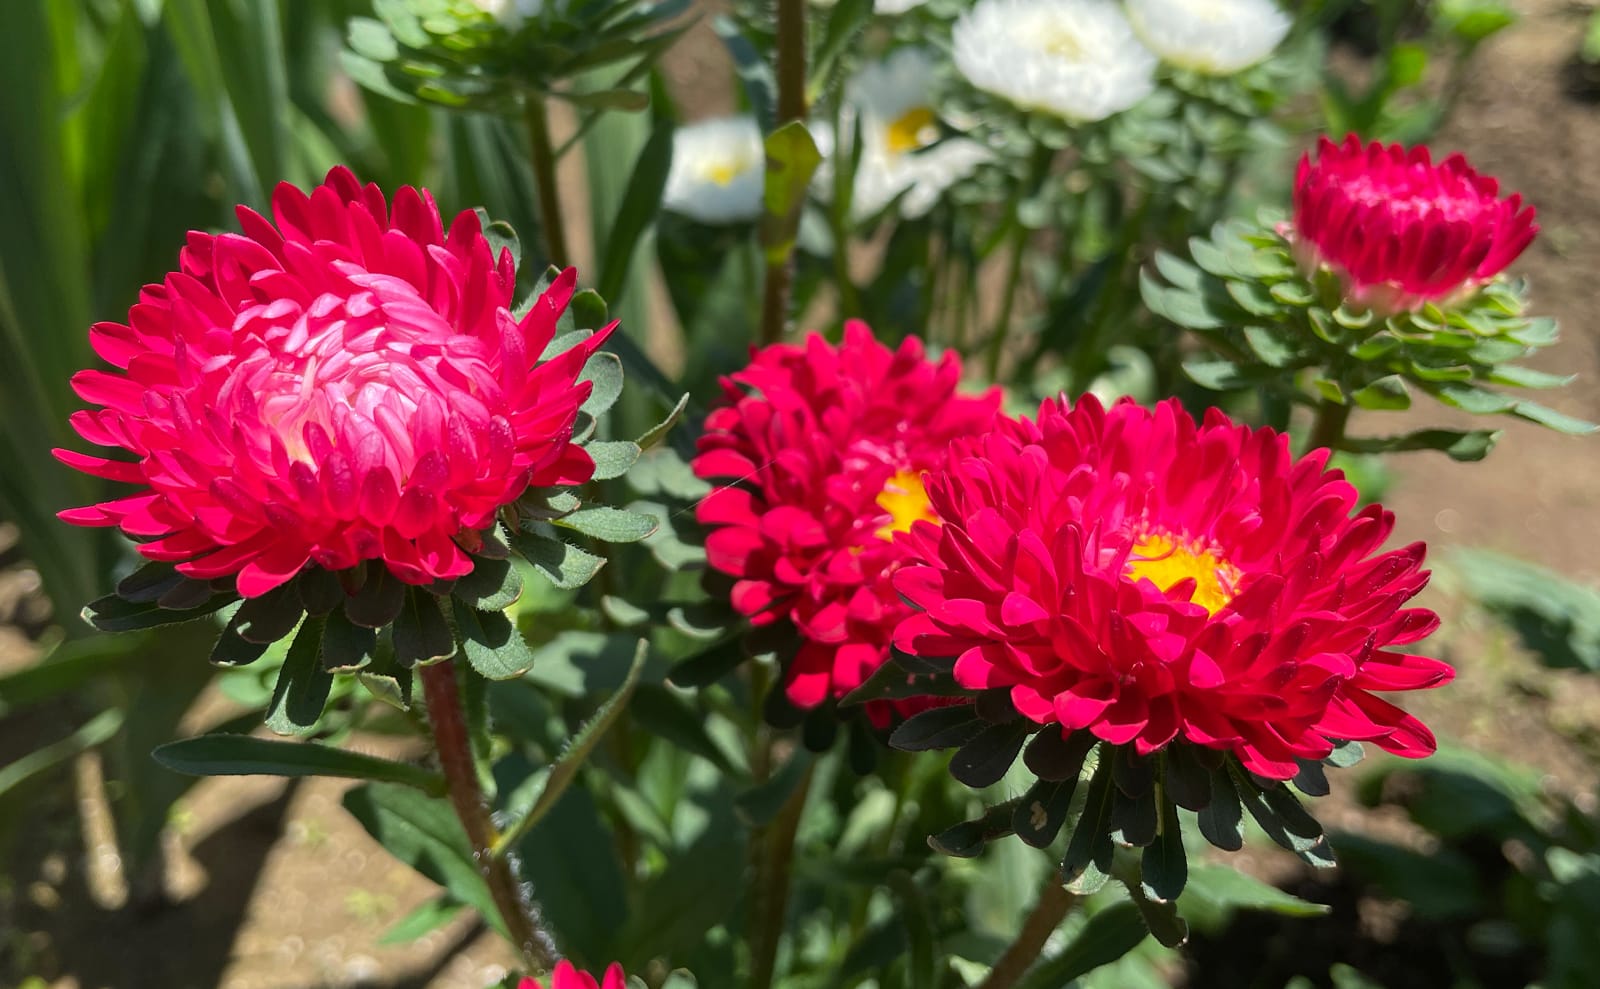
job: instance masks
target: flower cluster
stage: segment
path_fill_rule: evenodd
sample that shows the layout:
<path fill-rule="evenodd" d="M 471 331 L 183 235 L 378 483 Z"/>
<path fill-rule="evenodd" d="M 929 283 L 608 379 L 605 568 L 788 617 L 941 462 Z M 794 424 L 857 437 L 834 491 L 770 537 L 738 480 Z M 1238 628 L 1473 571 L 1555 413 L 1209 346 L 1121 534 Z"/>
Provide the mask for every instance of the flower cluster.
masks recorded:
<path fill-rule="evenodd" d="M 998 391 L 971 398 L 955 391 L 962 367 L 954 353 L 930 362 L 919 340 L 909 338 L 893 351 L 875 340 L 865 324 L 850 323 L 838 347 L 813 334 L 797 345 L 779 344 L 758 351 L 749 366 L 724 381 L 724 405 L 710 414 L 693 469 L 698 476 L 721 485 L 698 507 L 699 521 L 712 528 L 705 543 L 710 566 L 735 578 L 731 603 L 757 625 L 791 622 L 803 642 L 784 670 L 784 689 L 792 704 L 807 710 L 844 696 L 884 664 L 894 624 L 910 612 L 889 581 L 905 554 L 895 537 L 918 520 L 934 520 L 920 479 L 954 438 L 985 431 L 998 410 Z"/>
<path fill-rule="evenodd" d="M 1337 144 L 1323 137 L 1315 152 L 1301 158 L 1295 180 L 1292 230 L 1297 256 L 1309 271 L 1325 265 L 1341 277 L 1351 302 L 1384 313 L 1415 309 L 1429 303 L 1448 305 L 1467 297 L 1517 258 L 1536 236 L 1535 208 L 1524 205 L 1519 194 L 1501 198 L 1497 181 L 1474 170 L 1459 153 L 1434 164 L 1428 148 L 1362 142 L 1353 133 Z"/>
<path fill-rule="evenodd" d="M 90 442 L 133 455 L 131 460 L 56 451 L 63 462 L 100 477 L 139 486 L 133 494 L 60 514 L 72 524 L 119 527 L 149 560 L 175 562 L 180 573 L 203 580 L 234 577 L 239 595 L 252 599 L 290 580 L 309 564 L 337 572 L 379 559 L 399 581 L 416 586 L 463 576 L 498 512 L 532 486 L 580 485 L 593 473 L 593 460 L 571 440 L 576 415 L 592 386 L 576 381 L 604 332 L 547 361 L 541 359 L 574 286 L 575 272 L 566 272 L 519 320 L 510 313 L 516 273 L 510 252 L 495 253 L 472 210 L 459 214 L 447 230 L 429 194 L 403 187 L 389 206 L 381 192 L 338 167 L 309 196 L 286 183 L 273 194 L 273 222 L 241 206 L 242 234 L 191 233 L 178 271 L 145 288 L 126 322 L 94 325 L 90 342 L 114 370 L 85 370 L 72 379 L 79 396 L 103 409 L 76 413 L 71 424 Z"/>

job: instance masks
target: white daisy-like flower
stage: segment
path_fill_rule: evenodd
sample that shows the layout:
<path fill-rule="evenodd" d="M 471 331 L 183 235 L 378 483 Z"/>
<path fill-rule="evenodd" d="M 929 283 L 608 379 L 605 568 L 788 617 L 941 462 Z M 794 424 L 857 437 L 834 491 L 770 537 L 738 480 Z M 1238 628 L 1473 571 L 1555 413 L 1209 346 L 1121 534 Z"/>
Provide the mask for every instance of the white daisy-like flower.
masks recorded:
<path fill-rule="evenodd" d="M 853 190 L 852 211 L 858 218 L 874 215 L 903 192 L 900 213 L 911 218 L 927 214 L 949 187 L 992 156 L 980 143 L 964 138 L 939 139 L 938 117 L 931 101 L 935 77 L 935 63 L 928 53 L 918 48 L 900 48 L 882 60 L 864 66 L 845 87 L 845 107 L 850 124 L 857 115 L 861 125 L 862 147 Z"/>
<path fill-rule="evenodd" d="M 674 133 L 673 155 L 663 193 L 662 207 L 707 224 L 726 224 L 753 220 L 761 215 L 765 169 L 764 141 L 757 121 L 749 115 L 704 120 L 678 128 Z"/>
<path fill-rule="evenodd" d="M 538 14 L 543 7 L 543 0 L 467 0 L 470 4 L 492 17 L 502 26 L 509 30 L 514 31 L 520 27 L 525 20 Z"/>
<path fill-rule="evenodd" d="M 1272 0 L 1126 0 L 1129 19 L 1138 36 L 1167 63 L 1209 75 L 1230 75 L 1264 60 L 1286 36 L 1292 22 Z"/>
<path fill-rule="evenodd" d="M 1098 121 L 1135 105 L 1153 90 L 1157 58 L 1137 38 L 1122 8 L 1111 0 L 981 0 L 955 24 L 953 36 L 955 65 L 975 87 L 1005 98 L 1023 108 L 1042 110 L 1079 123 Z"/>

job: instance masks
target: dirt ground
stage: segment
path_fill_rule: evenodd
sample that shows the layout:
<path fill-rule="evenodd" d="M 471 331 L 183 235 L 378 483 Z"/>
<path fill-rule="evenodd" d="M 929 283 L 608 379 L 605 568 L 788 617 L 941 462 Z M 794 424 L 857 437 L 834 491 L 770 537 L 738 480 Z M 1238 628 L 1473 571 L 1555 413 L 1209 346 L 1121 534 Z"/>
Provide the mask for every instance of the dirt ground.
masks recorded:
<path fill-rule="evenodd" d="M 346 783 L 322 780 L 287 786 L 278 780 L 208 779 L 178 807 L 169 889 L 177 903 L 154 913 L 117 910 L 117 878 L 96 826 L 83 839 L 69 829 L 38 827 L 28 855 L 0 874 L 0 983 L 8 977 L 5 953 L 49 977 L 50 989 L 295 989 L 362 985 L 443 989 L 479 989 L 499 978 L 511 959 L 493 937 L 466 919 L 403 948 L 378 944 L 384 932 L 435 890 L 382 851 L 338 805 Z M 1579 374 L 1575 384 L 1548 399 L 1559 410 L 1600 421 L 1600 282 L 1600 108 L 1568 99 L 1562 69 L 1582 32 L 1584 10 L 1561 0 L 1521 0 L 1522 21 L 1481 51 L 1452 122 L 1433 144 L 1440 150 L 1459 150 L 1539 206 L 1543 233 L 1516 269 L 1533 281 L 1536 308 L 1561 320 L 1566 340 L 1537 361 L 1541 369 Z M 1399 539 L 1426 539 L 1436 552 L 1455 546 L 1490 547 L 1600 585 L 1600 438 L 1571 439 L 1529 424 L 1506 420 L 1503 441 L 1484 465 L 1459 465 L 1431 453 L 1394 461 L 1397 477 L 1386 502 L 1400 516 Z M 1579 675 L 1538 673 L 1542 689 L 1531 689 L 1535 671 L 1505 640 L 1469 617 L 1439 635 L 1432 647 L 1461 667 L 1457 684 L 1415 704 L 1442 735 L 1540 768 L 1553 786 L 1574 793 L 1596 786 L 1591 753 L 1573 739 L 1600 733 L 1600 689 Z M 37 623 L 26 571 L 0 577 L 0 669 L 15 667 L 28 653 L 18 627 Z M 687 45 L 671 62 L 673 78 L 685 91 L 721 86 L 722 59 L 716 45 Z M 1351 829 L 1387 826 L 1335 795 L 1320 812 L 1330 826 Z M 1421 405 L 1408 414 L 1416 425 L 1464 425 L 1471 417 Z M 1443 590 L 1430 590 L 1435 607 L 1453 608 Z M 70 820 L 70 804 L 55 809 Z"/>

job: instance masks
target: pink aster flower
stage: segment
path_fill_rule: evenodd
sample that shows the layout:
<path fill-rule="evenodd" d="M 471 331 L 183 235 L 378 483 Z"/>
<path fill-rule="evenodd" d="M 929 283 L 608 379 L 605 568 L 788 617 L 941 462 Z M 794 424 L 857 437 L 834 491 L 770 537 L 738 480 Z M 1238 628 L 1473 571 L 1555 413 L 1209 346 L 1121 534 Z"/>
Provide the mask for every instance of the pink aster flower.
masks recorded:
<path fill-rule="evenodd" d="M 892 582 L 920 610 L 896 628 L 895 647 L 920 658 L 946 657 L 960 686 L 1001 693 L 1022 717 L 1063 735 L 1081 731 L 1144 756 L 1178 742 L 1234 753 L 1249 771 L 1277 781 L 1295 777 L 1299 760 L 1321 760 L 1343 740 L 1369 741 L 1394 754 L 1417 758 L 1434 752 L 1435 740 L 1423 723 L 1377 695 L 1436 687 L 1453 679 L 1449 665 L 1403 651 L 1438 626 L 1432 611 L 1404 606 L 1426 584 L 1422 543 L 1382 552 L 1394 516 L 1376 505 L 1357 510 L 1357 492 L 1319 449 L 1295 461 L 1284 434 L 1235 424 L 1213 409 L 1198 428 L 1175 399 L 1149 409 L 1128 402 L 1106 409 L 1090 396 L 1074 405 L 1046 400 L 1036 421 L 1022 420 L 955 448 L 947 466 L 926 476 L 929 500 L 942 525 L 916 524 L 895 542 L 908 555 Z"/>
<path fill-rule="evenodd" d="M 429 193 L 404 186 L 391 204 L 341 166 L 308 195 L 285 183 L 274 192 L 271 221 L 244 207 L 237 211 L 243 234 L 190 233 L 177 271 L 144 288 L 126 323 L 99 323 L 90 330 L 91 344 L 114 369 L 82 371 L 72 381 L 79 396 L 101 409 L 77 412 L 71 422 L 86 441 L 133 455 L 117 459 L 56 450 L 61 461 L 93 475 L 138 486 L 124 497 L 60 513 L 68 523 L 118 527 L 141 542 L 140 553 L 198 579 L 236 577 L 239 594 L 254 598 L 293 578 L 308 562 L 336 572 L 378 559 L 400 580 L 415 585 L 462 576 L 500 508 L 532 486 L 579 484 L 591 477 L 594 463 L 571 439 L 575 416 L 592 386 L 575 381 L 605 332 L 548 361 L 540 360 L 574 287 L 575 272 L 566 271 L 519 321 L 512 313 L 515 267 L 508 249 L 495 254 L 474 211 L 460 212 L 447 231 Z"/>
<path fill-rule="evenodd" d="M 518 984 L 518 989 L 625 989 L 626 984 L 623 970 L 620 964 L 614 963 L 607 968 L 602 979 L 597 981 L 595 977 L 577 969 L 569 961 L 563 960 L 556 963 L 548 987 L 542 981 L 529 977 L 524 977 Z"/>
<path fill-rule="evenodd" d="M 910 337 L 891 352 L 861 322 L 850 322 L 838 347 L 811 333 L 801 345 L 777 344 L 756 352 L 750 365 L 724 381 L 725 403 L 709 416 L 693 467 L 697 476 L 721 484 L 698 508 L 699 521 L 712 528 L 705 543 L 710 566 L 735 578 L 732 605 L 758 625 L 791 621 L 804 642 L 785 672 L 786 695 L 798 708 L 815 708 L 856 688 L 885 662 L 893 626 L 910 612 L 888 579 L 906 553 L 892 538 L 918 520 L 936 522 L 921 483 L 922 472 L 937 462 L 951 439 L 986 429 L 999 408 L 997 389 L 975 398 L 956 393 L 962 365 L 953 352 L 931 362 L 919 340 Z"/>
<path fill-rule="evenodd" d="M 1364 146 L 1354 134 L 1338 145 L 1323 137 L 1314 156 L 1308 153 L 1300 161 L 1295 183 L 1292 234 L 1302 263 L 1311 269 L 1326 264 L 1343 279 L 1352 302 L 1386 313 L 1415 309 L 1427 303 L 1448 304 L 1466 296 L 1507 267 L 1527 247 L 1537 233 L 1534 207 L 1524 205 L 1519 194 L 1500 199 L 1498 181 L 1475 171 L 1459 153 L 1434 164 L 1426 147 L 1411 148 L 1374 142 Z"/>

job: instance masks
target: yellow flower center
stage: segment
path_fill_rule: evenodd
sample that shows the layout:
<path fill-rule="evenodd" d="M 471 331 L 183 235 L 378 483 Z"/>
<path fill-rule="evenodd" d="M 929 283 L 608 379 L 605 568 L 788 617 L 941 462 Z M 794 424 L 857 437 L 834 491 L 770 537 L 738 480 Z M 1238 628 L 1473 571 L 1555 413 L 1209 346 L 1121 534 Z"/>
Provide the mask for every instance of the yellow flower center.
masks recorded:
<path fill-rule="evenodd" d="M 936 117 L 929 107 L 915 107 L 902 114 L 889 124 L 886 130 L 886 145 L 889 152 L 896 155 L 916 150 L 930 143 L 936 135 L 935 125 Z"/>
<path fill-rule="evenodd" d="M 1083 45 L 1077 34 L 1069 29 L 1059 26 L 1050 26 L 1039 39 L 1041 49 L 1050 54 L 1074 61 L 1082 59 L 1085 54 Z"/>
<path fill-rule="evenodd" d="M 1135 543 L 1126 565 L 1126 573 L 1135 580 L 1148 579 L 1164 592 L 1187 579 L 1192 579 L 1197 583 L 1190 600 L 1215 614 L 1228 604 L 1236 592 L 1242 572 L 1223 558 L 1215 547 L 1198 540 L 1188 541 L 1180 540 L 1167 533 L 1152 530 Z"/>
<path fill-rule="evenodd" d="M 922 520 L 938 523 L 940 519 L 932 511 L 920 472 L 901 470 L 889 479 L 876 500 L 877 505 L 891 516 L 890 523 L 878 529 L 875 534 L 879 539 L 892 540 L 896 532 L 908 532 L 915 521 Z"/>
<path fill-rule="evenodd" d="M 720 160 L 708 164 L 704 170 L 704 177 L 714 184 L 720 187 L 727 187 L 746 170 L 748 164 L 740 160 Z"/>

